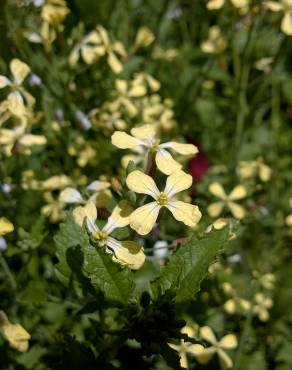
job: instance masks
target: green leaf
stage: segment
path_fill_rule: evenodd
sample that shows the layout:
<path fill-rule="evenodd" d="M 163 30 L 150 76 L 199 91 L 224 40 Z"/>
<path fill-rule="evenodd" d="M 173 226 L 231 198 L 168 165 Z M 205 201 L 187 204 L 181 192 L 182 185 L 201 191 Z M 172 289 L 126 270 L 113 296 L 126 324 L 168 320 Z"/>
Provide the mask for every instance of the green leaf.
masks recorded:
<path fill-rule="evenodd" d="M 101 290 L 107 298 L 118 301 L 125 304 L 131 296 L 134 289 L 134 283 L 130 272 L 127 268 L 122 269 L 119 265 L 112 261 L 111 256 L 105 253 L 103 249 L 99 247 L 91 245 L 89 238 L 85 230 L 75 223 L 71 213 L 65 222 L 61 224 L 59 233 L 56 235 L 55 240 L 57 248 L 57 256 L 59 260 L 57 267 L 57 276 L 67 285 L 73 276 L 84 286 L 90 285 L 97 290 Z"/>
<path fill-rule="evenodd" d="M 222 230 L 213 230 L 200 240 L 193 236 L 190 241 L 183 245 L 176 251 L 172 254 L 167 265 L 163 269 L 159 277 L 152 282 L 151 286 L 151 290 L 154 296 L 156 297 L 172 289 L 176 291 L 176 302 L 182 302 L 189 299 L 193 299 L 195 294 L 200 290 L 200 283 L 207 273 L 210 263 L 215 259 L 217 254 L 221 251 L 228 237 L 228 231 L 226 227 Z"/>

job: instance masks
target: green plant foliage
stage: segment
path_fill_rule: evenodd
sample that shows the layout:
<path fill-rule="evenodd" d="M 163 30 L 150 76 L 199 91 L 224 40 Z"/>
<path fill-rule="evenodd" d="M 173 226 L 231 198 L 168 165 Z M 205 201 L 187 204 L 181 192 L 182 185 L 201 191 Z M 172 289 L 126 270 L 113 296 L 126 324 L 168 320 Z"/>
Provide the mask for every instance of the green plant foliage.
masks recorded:
<path fill-rule="evenodd" d="M 151 290 L 156 297 L 170 290 L 176 291 L 176 301 L 181 303 L 186 300 L 193 299 L 195 294 L 200 290 L 200 284 L 208 272 L 208 268 L 213 261 L 215 260 L 219 253 L 223 251 L 223 247 L 228 238 L 228 231 L 225 229 L 219 231 L 213 230 L 201 239 L 198 239 L 194 236 L 186 243 L 178 247 L 178 248 L 172 255 L 169 261 L 162 270 L 160 276 L 151 283 Z"/>
<path fill-rule="evenodd" d="M 127 303 L 133 293 L 134 284 L 129 271 L 126 269 L 122 269 L 112 263 L 111 258 L 96 246 L 91 245 L 89 238 L 86 232 L 76 224 L 70 215 L 64 224 L 60 225 L 60 232 L 56 235 L 55 240 L 57 248 L 57 255 L 59 262 L 56 267 L 58 275 L 68 286 L 73 276 L 77 279 L 82 286 L 90 291 L 91 286 L 97 290 L 101 290 L 107 298 L 122 303 Z"/>

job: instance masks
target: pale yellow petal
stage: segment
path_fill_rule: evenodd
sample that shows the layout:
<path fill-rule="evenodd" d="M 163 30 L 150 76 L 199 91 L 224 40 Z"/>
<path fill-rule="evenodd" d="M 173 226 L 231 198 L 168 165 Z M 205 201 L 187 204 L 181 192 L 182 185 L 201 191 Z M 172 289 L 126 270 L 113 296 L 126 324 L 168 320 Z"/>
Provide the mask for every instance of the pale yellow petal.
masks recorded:
<path fill-rule="evenodd" d="M 249 0 L 231 0 L 231 2 L 233 5 L 235 7 L 239 9 L 246 8 L 249 4 Z"/>
<path fill-rule="evenodd" d="M 73 188 L 70 187 L 65 189 L 60 193 L 59 197 L 59 201 L 65 203 L 71 204 L 76 203 L 82 203 L 83 201 L 83 199 L 79 191 Z"/>
<path fill-rule="evenodd" d="M 127 266 L 131 269 L 136 270 L 142 267 L 145 261 L 145 256 L 144 251 L 142 246 L 137 243 L 133 241 L 124 241 L 120 242 L 113 238 L 109 237 L 108 240 L 108 247 L 113 251 L 114 255 L 113 260 L 121 264 L 122 265 Z"/>
<path fill-rule="evenodd" d="M 187 353 L 192 354 L 190 355 L 196 356 L 202 354 L 206 349 L 203 345 L 199 344 L 194 344 L 187 346 L 187 350 L 186 348 Z"/>
<path fill-rule="evenodd" d="M 191 187 L 192 183 L 192 176 L 180 170 L 171 174 L 167 179 L 165 189 L 164 191 L 170 199 L 173 195 L 174 195 L 178 193 Z"/>
<path fill-rule="evenodd" d="M 183 222 L 186 225 L 190 227 L 195 227 L 201 218 L 202 215 L 198 207 L 195 205 L 179 201 L 170 201 L 166 206 L 171 212 L 176 220 Z"/>
<path fill-rule="evenodd" d="M 114 229 L 124 227 L 128 225 L 130 221 L 130 214 L 132 213 L 133 209 L 127 201 L 121 201 L 114 209 L 107 221 L 106 225 L 102 229 L 105 233 L 110 234 Z"/>
<path fill-rule="evenodd" d="M 161 145 L 159 146 L 167 148 L 168 147 L 172 149 L 178 153 L 184 155 L 194 155 L 198 153 L 198 149 L 195 145 L 191 144 L 180 143 L 176 142 L 169 142 Z"/>
<path fill-rule="evenodd" d="M 154 41 L 155 37 L 151 30 L 147 27 L 144 26 L 139 28 L 136 35 L 135 44 L 136 47 L 146 47 L 148 46 Z"/>
<path fill-rule="evenodd" d="M 211 193 L 217 197 L 221 199 L 225 199 L 226 198 L 226 194 L 221 184 L 217 182 L 213 182 L 215 183 L 210 184 L 208 188 Z"/>
<path fill-rule="evenodd" d="M 13 92 L 9 94 L 7 98 L 7 107 L 12 114 L 20 118 L 24 118 L 27 114 L 26 108 L 24 104 L 23 99 L 20 93 L 18 92 Z"/>
<path fill-rule="evenodd" d="M 217 340 L 213 331 L 209 326 L 204 326 L 200 328 L 200 334 L 202 338 L 212 344 L 216 344 L 217 342 Z"/>
<path fill-rule="evenodd" d="M 1 129 L 0 132 L 0 146 L 1 144 L 4 145 L 13 144 L 16 139 L 15 131 L 8 129 Z"/>
<path fill-rule="evenodd" d="M 131 149 L 136 148 L 141 145 L 140 140 L 137 139 L 130 135 L 125 132 L 121 131 L 116 131 L 111 137 L 112 144 L 116 146 L 121 149 Z"/>
<path fill-rule="evenodd" d="M 219 341 L 219 346 L 226 349 L 232 349 L 236 348 L 238 344 L 236 336 L 233 334 L 229 334 L 225 336 Z"/>
<path fill-rule="evenodd" d="M 96 50 L 94 47 L 88 46 L 84 46 L 83 48 L 82 46 L 81 53 L 82 57 L 85 63 L 90 65 L 90 64 L 94 63 L 94 62 L 97 58 L 99 56 L 98 51 L 99 49 Z M 72 57 L 71 58 L 72 60 Z"/>
<path fill-rule="evenodd" d="M 11 82 L 6 76 L 0 75 L 0 89 L 1 89 L 7 86 L 11 85 Z"/>
<path fill-rule="evenodd" d="M 107 59 L 109 65 L 114 73 L 118 74 L 123 70 L 123 66 L 121 62 L 119 60 L 114 53 L 110 52 Z"/>
<path fill-rule="evenodd" d="M 105 181 L 96 180 L 92 182 L 87 186 L 87 190 L 92 191 L 98 192 L 101 191 L 108 189 L 110 187 L 110 183 L 106 181 Z"/>
<path fill-rule="evenodd" d="M 224 5 L 225 1 L 226 0 L 209 0 L 207 4 L 207 8 L 210 10 L 214 10 L 219 9 Z"/>
<path fill-rule="evenodd" d="M 201 364 L 205 364 L 209 362 L 216 352 L 216 349 L 213 347 L 206 348 L 200 349 L 202 350 L 196 349 L 197 352 L 199 352 L 195 354 L 196 360 Z"/>
<path fill-rule="evenodd" d="M 220 349 L 217 350 L 217 351 L 221 368 L 223 370 L 231 369 L 233 367 L 233 363 L 230 357 L 229 356 L 226 352 Z"/>
<path fill-rule="evenodd" d="M 147 124 L 139 127 L 135 127 L 131 129 L 131 134 L 135 137 L 139 139 L 152 139 L 155 137 L 156 133 L 155 127 L 152 125 Z"/>
<path fill-rule="evenodd" d="M 73 49 L 70 54 L 69 57 L 69 62 L 70 66 L 75 66 L 77 63 L 78 62 L 80 53 L 80 49 L 78 48 L 73 48 Z"/>
<path fill-rule="evenodd" d="M 247 196 L 247 192 L 245 187 L 241 185 L 239 185 L 235 187 L 229 195 L 228 198 L 231 200 L 238 200 L 246 197 Z"/>
<path fill-rule="evenodd" d="M 73 215 L 74 219 L 77 224 L 82 227 L 85 220 L 86 220 L 86 224 L 88 228 L 91 233 L 95 232 L 97 228 L 95 224 L 95 222 L 97 218 L 97 211 L 96 207 L 93 202 L 89 202 L 84 206 L 80 206 L 75 209 L 74 208 Z"/>
<path fill-rule="evenodd" d="M 137 170 L 132 172 L 128 175 L 126 179 L 126 183 L 129 189 L 137 193 L 143 194 L 147 194 L 156 199 L 159 194 L 159 191 L 153 179 L 149 176 L 145 174 L 140 171 Z"/>
<path fill-rule="evenodd" d="M 289 36 L 292 36 L 292 9 L 286 12 L 285 13 L 281 23 L 281 28 L 282 32 Z"/>
<path fill-rule="evenodd" d="M 7 218 L 3 217 L 1 217 L 0 220 L 0 236 L 2 236 L 13 231 L 14 230 L 14 226 L 13 225 Z"/>
<path fill-rule="evenodd" d="M 128 96 L 131 97 L 137 98 L 146 95 L 147 91 L 144 85 L 140 84 L 136 84 L 138 85 L 134 85 L 129 91 Z"/>
<path fill-rule="evenodd" d="M 224 206 L 224 202 L 220 201 L 218 202 L 216 202 L 209 205 L 207 209 L 208 214 L 212 217 L 218 217 L 222 212 Z"/>
<path fill-rule="evenodd" d="M 276 12 L 279 11 L 283 10 L 283 4 L 277 1 L 265 1 L 264 4 L 266 7 L 272 11 Z"/>
<path fill-rule="evenodd" d="M 234 299 L 229 299 L 229 300 L 225 302 L 224 306 L 223 306 L 226 312 L 230 314 L 234 314 L 236 311 L 236 303 Z"/>
<path fill-rule="evenodd" d="M 20 324 L 13 324 L 8 321 L 4 323 L 3 327 L 3 331 L 5 336 L 9 342 L 10 345 L 14 348 L 21 352 L 25 352 L 28 350 L 30 335 Z"/>
<path fill-rule="evenodd" d="M 42 185 L 43 189 L 50 190 L 61 189 L 67 187 L 71 184 L 71 181 L 69 177 L 65 175 L 55 175 L 57 176 L 53 176 L 44 181 L 43 181 Z"/>
<path fill-rule="evenodd" d="M 13 59 L 10 64 L 10 68 L 13 75 L 15 81 L 18 85 L 22 84 L 22 83 L 26 77 L 30 72 L 30 68 L 27 64 L 23 62 L 18 59 Z"/>
<path fill-rule="evenodd" d="M 291 214 L 287 216 L 285 220 L 287 226 L 292 227 L 292 214 Z"/>
<path fill-rule="evenodd" d="M 124 80 L 117 79 L 115 82 L 116 88 L 121 94 L 125 94 L 127 91 L 127 82 Z"/>
<path fill-rule="evenodd" d="M 272 173 L 272 171 L 270 167 L 266 165 L 262 164 L 261 166 L 260 164 L 259 172 L 259 176 L 262 181 L 265 182 L 269 181 L 271 177 Z"/>
<path fill-rule="evenodd" d="M 41 135 L 24 134 L 19 140 L 19 144 L 24 145 L 22 146 L 27 146 L 42 145 L 46 144 L 47 141 L 45 136 Z"/>
<path fill-rule="evenodd" d="M 169 175 L 176 171 L 180 170 L 183 167 L 175 160 L 174 160 L 172 156 L 167 150 L 160 148 L 157 152 L 155 157 L 155 161 L 157 166 L 159 170 L 165 174 Z"/>
<path fill-rule="evenodd" d="M 160 208 L 162 207 L 158 206 L 156 202 L 152 202 L 150 203 L 145 205 L 141 207 L 140 207 L 133 212 L 130 217 L 130 225 L 137 233 L 141 235 L 145 235 L 149 233 L 153 228 L 158 216 Z"/>
<path fill-rule="evenodd" d="M 244 218 L 246 214 L 245 210 L 242 206 L 237 204 L 233 202 L 228 202 L 228 206 L 231 212 L 235 218 L 240 219 Z"/>

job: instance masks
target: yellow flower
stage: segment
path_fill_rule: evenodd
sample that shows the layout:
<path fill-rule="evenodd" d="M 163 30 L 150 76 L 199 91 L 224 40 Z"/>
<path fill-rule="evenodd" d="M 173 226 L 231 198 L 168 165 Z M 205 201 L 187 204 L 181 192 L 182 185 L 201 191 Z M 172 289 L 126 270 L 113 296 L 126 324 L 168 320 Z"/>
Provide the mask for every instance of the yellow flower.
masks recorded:
<path fill-rule="evenodd" d="M 265 1 L 264 3 L 271 11 L 275 12 L 282 11 L 284 14 L 281 24 L 281 28 L 282 32 L 289 36 L 292 36 L 292 0 L 280 0 L 278 1 Z"/>
<path fill-rule="evenodd" d="M 220 366 L 224 370 L 232 368 L 233 364 L 231 359 L 225 350 L 233 349 L 237 347 L 237 337 L 233 334 L 229 334 L 225 336 L 219 341 L 216 338 L 212 329 L 207 326 L 205 326 L 200 329 L 200 334 L 203 339 L 212 344 L 212 346 L 207 348 L 199 344 L 195 344 L 194 353 L 197 360 L 200 364 L 204 364 L 208 363 L 215 354 L 217 354 L 219 359 Z"/>
<path fill-rule="evenodd" d="M 43 6 L 42 7 L 41 16 L 43 20 L 44 21 L 49 24 L 55 29 L 59 29 L 61 24 L 69 13 L 70 11 L 66 4 L 66 1 L 62 0 L 47 0 Z"/>
<path fill-rule="evenodd" d="M 65 215 L 64 208 L 65 208 L 65 204 L 54 198 L 53 194 L 50 192 L 46 192 L 43 194 L 45 201 L 48 203 L 41 208 L 41 212 L 44 216 L 49 218 L 52 223 L 55 223 L 59 221 L 64 219 Z"/>
<path fill-rule="evenodd" d="M 117 110 L 116 104 L 111 102 L 105 102 L 100 108 L 91 110 L 89 113 L 89 118 L 93 125 L 102 130 L 106 134 L 111 134 L 115 130 L 122 130 L 126 129 L 127 125 L 126 121 L 122 117 L 121 112 Z"/>
<path fill-rule="evenodd" d="M 178 352 L 180 357 L 180 364 L 182 368 L 188 369 L 188 360 L 187 355 L 189 355 L 193 356 L 197 353 L 197 349 L 196 345 L 192 343 L 186 342 L 182 339 L 179 345 L 171 344 L 169 344 L 169 346 Z M 198 330 L 198 327 L 194 325 L 193 327 L 187 326 L 186 325 L 183 329 L 182 327 L 181 333 L 186 334 L 191 338 L 195 338 L 196 335 Z"/>
<path fill-rule="evenodd" d="M 86 189 L 88 191 L 94 193 L 86 201 L 78 190 L 71 187 L 67 187 L 60 193 L 59 197 L 59 201 L 63 203 L 70 204 L 87 204 L 88 202 L 92 202 L 98 207 L 102 207 L 106 206 L 111 198 L 111 193 L 107 190 L 110 186 L 110 183 L 105 181 L 100 181 L 96 180 L 89 184 Z"/>
<path fill-rule="evenodd" d="M 96 223 L 97 217 L 97 209 L 93 202 L 89 202 L 83 207 L 78 207 L 72 212 L 76 223 L 82 227 L 85 221 L 87 229 L 100 247 L 105 247 L 106 252 L 112 254 L 112 260 L 119 263 L 122 265 L 126 265 L 132 269 L 138 269 L 143 265 L 145 258 L 143 247 L 134 241 L 119 241 L 109 235 L 117 228 L 121 228 L 127 226 L 129 223 L 129 217 L 130 209 L 122 201 L 121 204 L 115 207 L 105 226 L 101 229 L 97 227 Z"/>
<path fill-rule="evenodd" d="M 161 60 L 172 61 L 177 58 L 177 57 L 179 53 L 177 49 L 171 48 L 165 50 L 160 47 L 162 46 L 156 45 L 152 53 L 152 58 L 157 60 Z"/>
<path fill-rule="evenodd" d="M 25 90 L 22 85 L 25 79 L 30 72 L 30 68 L 27 64 L 23 62 L 18 59 L 13 59 L 10 63 L 10 69 L 12 76 L 11 80 L 4 75 L 0 75 L 0 89 L 8 87 L 11 91 L 7 97 L 6 104 L 7 109 L 13 114 L 21 119 L 26 115 L 26 108 L 25 103 L 29 109 L 34 105 L 35 101 L 32 95 Z"/>
<path fill-rule="evenodd" d="M 239 164 L 239 174 L 242 178 L 246 179 L 250 179 L 256 176 L 259 176 L 260 180 L 264 182 L 266 182 L 270 180 L 272 173 L 272 171 L 270 167 L 264 163 L 262 158 L 260 157 L 253 161 L 241 161 Z"/>
<path fill-rule="evenodd" d="M 49 190 L 54 191 L 52 190 L 62 189 L 71 185 L 71 180 L 68 176 L 64 175 L 57 175 L 49 178 L 42 183 L 42 188 L 45 190 Z"/>
<path fill-rule="evenodd" d="M 13 231 L 14 230 L 14 226 L 13 225 L 9 220 L 4 217 L 0 217 L 0 236 L 2 236 Z"/>
<path fill-rule="evenodd" d="M 25 352 L 27 351 L 29 346 L 29 342 L 28 342 L 31 337 L 29 333 L 19 324 L 12 324 L 7 318 L 3 311 L 0 311 L 0 328 L 2 328 L 3 332 L 11 347 L 15 348 L 16 349 L 21 352 Z"/>
<path fill-rule="evenodd" d="M 82 39 L 80 43 L 75 46 L 69 56 L 69 62 L 72 66 L 76 65 L 80 57 L 80 55 L 86 64 L 91 64 L 96 61 L 99 57 L 104 55 L 105 49 L 102 43 L 102 40 L 98 32 L 94 30 L 92 31 Z"/>
<path fill-rule="evenodd" d="M 247 195 L 246 189 L 241 185 L 236 186 L 229 195 L 226 194 L 221 184 L 214 182 L 209 186 L 209 190 L 212 194 L 221 199 L 221 201 L 212 204 L 208 206 L 208 212 L 211 217 L 218 217 L 222 212 L 225 206 L 229 209 L 235 218 L 240 219 L 244 218 L 246 213 L 244 208 L 233 201 L 238 200 L 245 198 Z"/>
<path fill-rule="evenodd" d="M 30 147 L 44 145 L 47 141 L 44 135 L 37 135 L 26 133 L 27 128 L 25 124 L 22 124 L 12 129 L 0 129 L 0 146 L 2 145 L 4 147 L 5 153 L 8 157 L 12 154 L 12 150 L 16 145 L 18 150 L 23 151 L 24 154 L 30 154 L 31 152 Z"/>
<path fill-rule="evenodd" d="M 201 44 L 201 48 L 203 52 L 213 54 L 220 54 L 224 52 L 227 46 L 227 44 L 224 38 L 222 37 L 220 27 L 215 25 L 215 26 L 210 27 L 208 37 L 208 39 Z"/>
<path fill-rule="evenodd" d="M 250 0 L 230 0 L 233 6 L 245 12 L 248 10 L 248 7 Z M 216 10 L 222 8 L 225 3 L 225 0 L 209 0 L 207 4 L 207 8 L 210 10 Z"/>
<path fill-rule="evenodd" d="M 198 151 L 197 147 L 192 144 L 185 144 L 174 142 L 168 142 L 161 144 L 156 135 L 155 128 L 150 125 L 145 125 L 140 127 L 134 128 L 130 131 L 133 136 L 121 131 L 116 131 L 112 136 L 112 143 L 119 148 L 124 149 L 132 149 L 134 150 L 140 147 L 147 149 L 155 153 L 155 161 L 159 170 L 168 175 L 182 168 L 181 164 L 176 161 L 166 149 L 171 149 L 176 152 L 183 155 L 195 155 Z"/>
<path fill-rule="evenodd" d="M 151 30 L 147 27 L 143 26 L 139 28 L 137 32 L 134 45 L 135 47 L 135 49 L 137 49 L 141 47 L 146 47 L 150 45 L 155 39 L 155 37 Z"/>
<path fill-rule="evenodd" d="M 228 295 L 232 297 L 226 301 L 223 306 L 225 311 L 230 314 L 240 313 L 244 313 L 250 310 L 251 306 L 250 302 L 243 298 L 239 297 L 235 289 L 229 283 L 225 282 L 224 284 L 223 282 L 223 291 Z"/>
<path fill-rule="evenodd" d="M 201 213 L 198 207 L 194 205 L 175 200 L 174 195 L 189 188 L 192 184 L 192 176 L 185 173 L 179 170 L 179 171 L 172 173 L 167 179 L 164 191 L 160 192 L 157 187 L 153 179 L 140 171 L 132 171 L 127 177 L 126 182 L 129 189 L 137 193 L 150 195 L 154 200 L 154 201 L 136 209 L 130 216 L 130 226 L 138 233 L 142 235 L 148 234 L 152 229 L 157 219 L 159 212 L 162 207 L 166 207 L 173 215 L 176 220 L 183 222 L 186 226 L 195 227 L 201 218 Z"/>
<path fill-rule="evenodd" d="M 259 316 L 259 320 L 264 322 L 269 320 L 269 309 L 273 307 L 273 302 L 271 298 L 267 297 L 262 293 L 256 293 L 254 297 L 254 304 L 252 308 L 253 313 Z"/>
<path fill-rule="evenodd" d="M 136 116 L 138 114 L 138 110 L 136 106 L 133 102 L 134 99 L 143 97 L 147 92 L 147 91 L 143 83 L 135 84 L 132 82 L 130 85 L 127 81 L 119 79 L 115 81 L 115 85 L 118 97 L 112 104 L 115 111 L 118 111 L 122 107 L 124 108 L 129 116 L 132 117 Z"/>

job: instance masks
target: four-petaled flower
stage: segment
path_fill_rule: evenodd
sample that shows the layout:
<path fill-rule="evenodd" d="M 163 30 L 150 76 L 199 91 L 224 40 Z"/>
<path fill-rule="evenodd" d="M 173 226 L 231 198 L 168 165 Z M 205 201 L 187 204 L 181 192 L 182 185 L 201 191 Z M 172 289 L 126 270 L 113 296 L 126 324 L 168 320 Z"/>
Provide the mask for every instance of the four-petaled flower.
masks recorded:
<path fill-rule="evenodd" d="M 106 252 L 112 254 L 112 260 L 121 264 L 121 265 L 125 265 L 132 269 L 139 269 L 143 264 L 145 260 L 145 255 L 142 246 L 133 241 L 120 241 L 110 236 L 111 233 L 117 228 L 121 228 L 127 226 L 129 223 L 129 218 L 130 210 L 128 206 L 123 203 L 116 206 L 107 221 L 104 227 L 101 229 L 96 225 L 97 215 L 97 209 L 93 202 L 89 202 L 83 207 L 77 207 L 73 212 L 75 222 L 81 226 L 85 223 L 87 229 L 99 246 L 105 247 Z"/>
<path fill-rule="evenodd" d="M 152 229 L 156 221 L 161 208 L 166 207 L 173 214 L 174 218 L 188 226 L 195 227 L 201 218 L 201 213 L 196 205 L 194 205 L 180 201 L 173 198 L 175 194 L 187 189 L 192 185 L 192 176 L 187 174 L 180 170 L 171 174 L 167 179 L 165 188 L 161 193 L 158 189 L 153 179 L 140 171 L 137 170 L 130 173 L 127 177 L 126 182 L 129 189 L 137 193 L 150 195 L 155 200 L 138 208 L 130 215 L 130 226 L 138 233 L 142 235 L 148 234 Z"/>
<path fill-rule="evenodd" d="M 270 315 L 269 314 L 269 309 L 271 309 L 273 305 L 273 303 L 272 299 L 259 292 L 255 294 L 254 299 L 254 303 L 252 309 L 253 313 L 258 316 L 259 320 L 264 322 L 269 320 Z"/>
<path fill-rule="evenodd" d="M 200 333 L 201 337 L 212 345 L 206 349 L 203 345 L 195 344 L 193 348 L 193 353 L 199 363 L 204 364 L 208 363 L 215 354 L 217 354 L 219 359 L 220 366 L 224 370 L 232 368 L 233 364 L 232 360 L 229 356 L 225 351 L 227 349 L 233 349 L 237 347 L 237 340 L 235 334 L 229 334 L 225 336 L 219 341 L 217 340 L 213 331 L 210 327 L 205 326 L 200 329 Z"/>
<path fill-rule="evenodd" d="M 208 212 L 211 217 L 218 217 L 222 213 L 224 206 L 228 207 L 231 212 L 235 218 L 240 219 L 244 218 L 246 213 L 244 208 L 233 201 L 238 200 L 245 198 L 247 196 L 247 192 L 244 186 L 239 185 L 234 188 L 229 195 L 226 194 L 221 184 L 215 182 L 209 185 L 209 190 L 212 194 L 221 199 L 221 201 L 213 203 L 208 206 Z"/>
<path fill-rule="evenodd" d="M 157 166 L 160 171 L 168 175 L 182 168 L 181 164 L 176 161 L 166 149 L 170 149 L 182 155 L 195 155 L 198 151 L 197 147 L 192 144 L 186 144 L 175 142 L 168 142 L 161 144 L 158 138 L 157 139 L 155 128 L 151 125 L 145 125 L 143 126 L 131 129 L 132 136 L 122 131 L 116 131 L 112 136 L 112 143 L 119 148 L 137 150 L 137 148 L 145 148 L 156 154 L 155 155 L 155 161 Z"/>
<path fill-rule="evenodd" d="M 27 76 L 30 72 L 30 67 L 25 63 L 16 58 L 11 60 L 10 65 L 10 69 L 12 76 L 12 80 L 3 75 L 0 75 L 0 89 L 7 87 L 11 90 L 7 97 L 7 108 L 11 113 L 15 115 L 21 119 L 23 119 L 26 114 L 25 102 L 30 109 L 34 105 L 35 101 L 32 95 L 27 92 L 22 86 L 23 82 Z"/>

